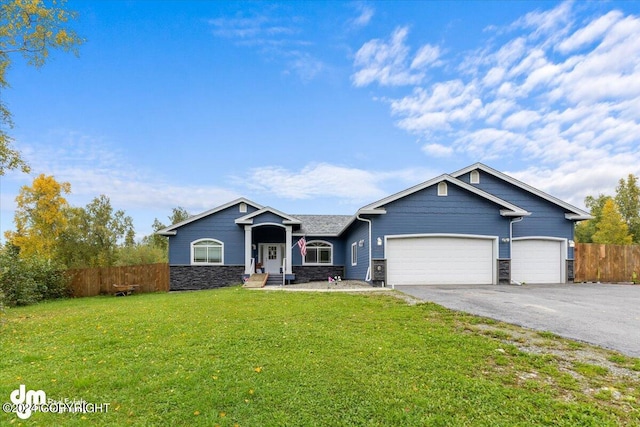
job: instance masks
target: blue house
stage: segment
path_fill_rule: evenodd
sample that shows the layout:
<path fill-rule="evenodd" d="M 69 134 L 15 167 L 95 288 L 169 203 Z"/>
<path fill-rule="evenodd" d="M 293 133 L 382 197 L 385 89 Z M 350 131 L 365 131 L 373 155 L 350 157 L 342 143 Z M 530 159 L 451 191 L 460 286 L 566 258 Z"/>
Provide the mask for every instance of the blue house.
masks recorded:
<path fill-rule="evenodd" d="M 293 282 L 324 280 L 331 276 L 368 281 L 374 285 L 418 285 L 538 283 L 565 283 L 573 280 L 573 243 L 575 222 L 592 218 L 588 213 L 481 163 L 477 163 L 453 173 L 442 175 L 360 208 L 354 215 L 293 215 L 241 198 L 197 215 L 159 231 L 160 235 L 168 236 L 171 289 L 203 289 L 237 284 L 256 272 L 265 272 Z M 307 246 L 304 257 L 299 247 L 303 238 Z"/>

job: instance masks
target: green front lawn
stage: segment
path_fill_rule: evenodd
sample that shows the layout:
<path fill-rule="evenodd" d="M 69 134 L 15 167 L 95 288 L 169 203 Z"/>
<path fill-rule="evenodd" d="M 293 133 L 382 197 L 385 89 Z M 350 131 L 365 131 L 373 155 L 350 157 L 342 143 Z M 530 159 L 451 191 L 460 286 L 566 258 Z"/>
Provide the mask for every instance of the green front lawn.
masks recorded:
<path fill-rule="evenodd" d="M 554 355 L 524 352 L 504 339 L 514 335 L 510 326 L 447 310 L 432 304 L 411 305 L 393 296 L 251 291 L 237 287 L 219 290 L 165 294 L 148 294 L 122 298 L 100 297 L 58 301 L 8 310 L 0 330 L 0 403 L 9 402 L 9 394 L 21 384 L 32 390 L 43 390 L 51 400 L 81 400 L 91 403 L 109 403 L 108 412 L 80 414 L 34 414 L 26 421 L 0 411 L 0 425 L 77 425 L 330 426 L 359 425 L 398 426 L 433 426 L 640 425 L 640 382 L 633 368 L 638 360 L 614 354 L 608 361 L 631 373 L 632 377 L 614 376 L 610 369 L 569 365 Z M 568 347 L 560 338 L 544 337 L 550 348 Z M 572 351 L 583 351 L 584 345 L 576 345 Z"/>

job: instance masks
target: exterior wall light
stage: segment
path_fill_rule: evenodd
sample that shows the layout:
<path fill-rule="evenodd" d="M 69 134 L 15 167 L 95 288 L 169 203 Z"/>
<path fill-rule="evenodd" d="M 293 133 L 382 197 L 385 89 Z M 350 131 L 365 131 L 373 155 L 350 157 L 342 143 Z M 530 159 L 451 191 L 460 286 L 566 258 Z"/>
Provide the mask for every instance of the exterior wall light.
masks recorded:
<path fill-rule="evenodd" d="M 378 237 L 376 241 L 378 246 L 382 246 L 382 241 L 381 237 Z"/>
<path fill-rule="evenodd" d="M 507 237 L 503 238 L 501 240 L 503 243 L 507 243 L 511 240 Z"/>

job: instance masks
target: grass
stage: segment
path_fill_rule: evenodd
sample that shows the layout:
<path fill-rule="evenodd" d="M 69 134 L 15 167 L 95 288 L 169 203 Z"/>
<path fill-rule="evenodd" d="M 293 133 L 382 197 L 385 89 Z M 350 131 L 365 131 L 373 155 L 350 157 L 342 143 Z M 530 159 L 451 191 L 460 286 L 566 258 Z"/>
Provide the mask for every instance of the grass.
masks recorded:
<path fill-rule="evenodd" d="M 474 329 L 481 325 L 500 331 L 500 323 L 448 310 L 432 304 L 409 305 L 393 296 L 332 293 L 295 293 L 250 291 L 239 287 L 216 290 L 173 294 L 147 294 L 124 298 L 100 297 L 58 301 L 8 310 L 0 330 L 0 402 L 8 402 L 11 391 L 24 383 L 28 389 L 43 390 L 54 400 L 74 399 L 110 405 L 107 413 L 69 414 L 34 413 L 28 421 L 0 411 L 0 425 L 66 425 L 339 426 L 349 425 L 384 426 L 506 426 L 560 425 L 610 426 L 639 424 L 640 379 L 613 377 L 611 371 L 584 364 L 567 367 L 556 356 L 527 353 L 504 341 L 516 333 L 507 327 L 501 332 L 479 333 Z M 611 355 L 608 362 L 636 366 L 637 359 Z M 556 339 L 547 334 L 544 341 Z"/>

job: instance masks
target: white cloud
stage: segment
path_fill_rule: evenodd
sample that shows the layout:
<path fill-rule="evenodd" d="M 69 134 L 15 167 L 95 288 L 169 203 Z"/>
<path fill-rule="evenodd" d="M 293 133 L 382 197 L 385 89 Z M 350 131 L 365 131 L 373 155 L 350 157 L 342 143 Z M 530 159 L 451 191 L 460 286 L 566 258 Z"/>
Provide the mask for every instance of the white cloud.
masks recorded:
<path fill-rule="evenodd" d="M 559 44 L 557 48 L 561 53 L 568 53 L 581 48 L 595 41 L 603 36 L 611 27 L 614 24 L 621 19 L 622 13 L 618 11 L 612 11 L 593 21 L 586 26 L 578 30 Z"/>
<path fill-rule="evenodd" d="M 459 67 L 441 69 L 442 80 L 425 83 L 425 78 L 406 79 L 405 83 L 412 85 L 411 92 L 403 96 L 381 97 L 387 102 L 398 127 L 424 138 L 423 152 L 427 155 L 465 156 L 475 160 L 512 158 L 514 162 L 537 165 L 522 173 L 523 180 L 579 204 L 585 195 L 613 189 L 618 178 L 639 172 L 640 144 L 640 17 L 614 10 L 586 17 L 584 4 L 576 12 L 573 2 L 563 2 L 551 10 L 531 12 L 504 29 L 492 28 L 492 38 L 479 49 L 456 56 Z M 406 64 L 411 50 L 404 31 L 397 39 L 399 64 Z M 376 40 L 365 44 L 370 65 L 375 54 L 395 44 Z M 452 51 L 444 46 L 438 48 L 437 62 L 455 63 L 442 52 Z M 395 75 L 406 75 L 408 68 L 397 66 Z M 383 86 L 378 76 L 362 81 L 362 85 L 376 81 Z M 582 187 L 593 193 L 570 194 Z"/>
<path fill-rule="evenodd" d="M 537 111 L 523 110 L 515 113 L 506 118 L 503 122 L 503 126 L 508 129 L 523 129 L 529 127 L 533 123 L 537 122 L 540 118 L 540 114 Z"/>
<path fill-rule="evenodd" d="M 375 13 L 374 9 L 370 6 L 362 3 L 359 3 L 355 6 L 359 15 L 351 20 L 351 24 L 356 27 L 364 27 L 368 25 L 373 17 Z"/>
<path fill-rule="evenodd" d="M 477 96 L 476 89 L 473 84 L 466 85 L 459 80 L 454 80 L 435 84 L 431 88 L 431 93 L 422 88 L 416 88 L 413 94 L 398 100 L 391 101 L 391 110 L 393 115 L 406 117 L 397 122 L 399 127 L 414 133 L 423 133 L 429 135 L 435 131 L 451 129 L 454 122 L 462 123 L 469 120 L 478 114 L 482 109 L 482 102 Z"/>
<path fill-rule="evenodd" d="M 450 156 L 453 152 L 452 148 L 447 146 L 435 143 L 431 143 L 423 146 L 422 149 L 426 154 L 436 157 L 446 157 Z"/>
<path fill-rule="evenodd" d="M 439 60 L 441 52 L 439 47 L 426 44 L 419 49 L 416 55 L 411 64 L 410 69 L 418 69 L 422 68 L 426 66 L 433 66 L 438 65 L 441 63 Z"/>
<path fill-rule="evenodd" d="M 288 68 L 285 72 L 285 74 L 296 73 L 302 81 L 307 82 L 312 80 L 326 69 L 325 63 L 307 52 L 294 51 L 289 54 L 293 58 L 288 63 Z"/>
<path fill-rule="evenodd" d="M 297 27 L 290 25 L 290 22 L 280 20 L 276 20 L 266 15 L 256 15 L 256 16 L 232 18 L 222 18 L 210 19 L 208 22 L 213 28 L 214 35 L 226 38 L 252 39 L 282 36 L 296 34 L 300 31 Z"/>
<path fill-rule="evenodd" d="M 169 211 L 172 207 L 183 206 L 191 211 L 203 210 L 238 197 L 238 193 L 229 189 L 206 185 L 190 186 L 180 186 L 168 183 L 150 171 L 144 171 L 132 164 L 125 154 L 114 150 L 112 146 L 98 138 L 77 132 L 65 132 L 59 131 L 36 142 L 22 143 L 20 149 L 33 169 L 45 174 L 54 176 L 57 181 L 71 183 L 71 194 L 68 198 L 72 205 L 83 206 L 99 195 L 104 194 L 110 199 L 114 208 L 128 210 L 143 209 L 163 209 Z M 22 185 L 30 185 L 33 177 L 15 175 L 11 178 L 22 181 L 29 180 Z M 54 144 L 51 140 L 59 142 Z"/>
<path fill-rule="evenodd" d="M 288 199 L 307 199 L 315 197 L 334 197 L 338 199 L 346 199 L 350 201 L 365 201 L 381 197 L 384 193 L 377 185 L 380 178 L 371 172 L 360 169 L 323 163 L 314 163 L 306 166 L 298 171 L 293 171 L 280 167 L 272 166 L 252 169 L 248 179 L 242 179 L 251 190 L 257 192 L 264 192 Z"/>
<path fill-rule="evenodd" d="M 546 46 L 551 46 L 556 44 L 555 42 L 563 37 L 568 32 L 571 25 L 573 17 L 572 9 L 573 1 L 566 1 L 561 3 L 553 9 L 545 11 L 536 11 L 528 13 L 522 18 L 518 20 L 513 24 L 512 28 L 523 28 L 533 31 L 529 34 L 529 38 L 535 40 L 542 39 L 542 44 Z"/>
<path fill-rule="evenodd" d="M 398 86 L 419 84 L 425 77 L 424 67 L 441 65 L 439 47 L 428 44 L 421 47 L 412 59 L 406 41 L 409 32 L 408 27 L 397 27 L 391 35 L 389 40 L 374 39 L 367 42 L 357 51 L 354 61 L 354 65 L 357 70 L 352 76 L 352 80 L 355 86 L 366 86 L 373 83 L 377 83 L 381 86 Z"/>
<path fill-rule="evenodd" d="M 211 19 L 207 22 L 213 27 L 213 34 L 218 37 L 232 40 L 238 46 L 253 48 L 261 55 L 270 60 L 279 60 L 283 67 L 283 74 L 297 76 L 303 81 L 307 82 L 317 77 L 327 68 L 324 62 L 310 52 L 315 45 L 304 37 L 304 28 L 301 24 L 302 20 L 295 16 L 273 16 L 266 14 L 246 16 L 241 15 L 235 18 L 221 18 Z"/>

